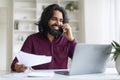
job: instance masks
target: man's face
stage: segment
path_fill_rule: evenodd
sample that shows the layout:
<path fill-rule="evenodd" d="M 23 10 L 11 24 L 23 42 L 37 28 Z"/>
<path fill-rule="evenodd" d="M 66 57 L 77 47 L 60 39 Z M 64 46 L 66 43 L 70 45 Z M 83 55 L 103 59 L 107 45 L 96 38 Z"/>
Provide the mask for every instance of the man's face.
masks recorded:
<path fill-rule="evenodd" d="M 49 20 L 48 25 L 51 26 L 55 26 L 53 25 L 58 26 L 62 26 L 63 24 L 63 17 L 61 12 L 57 10 L 55 10 L 53 15 L 51 19 Z M 52 30 L 57 30 L 57 28 L 55 27 L 51 27 Z"/>
<path fill-rule="evenodd" d="M 50 20 L 49 19 L 48 25 L 50 28 L 49 33 L 56 38 L 60 36 L 61 34 L 62 36 L 63 31 L 62 27 L 63 23 L 63 17 L 61 12 L 57 10 L 53 12 L 55 13 L 54 14 Z"/>

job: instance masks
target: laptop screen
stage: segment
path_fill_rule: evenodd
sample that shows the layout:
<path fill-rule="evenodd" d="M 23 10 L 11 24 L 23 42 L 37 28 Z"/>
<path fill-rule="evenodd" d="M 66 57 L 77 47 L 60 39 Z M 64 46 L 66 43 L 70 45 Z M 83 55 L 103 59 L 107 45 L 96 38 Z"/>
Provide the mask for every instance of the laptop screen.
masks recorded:
<path fill-rule="evenodd" d="M 108 58 L 110 55 L 112 47 L 110 44 L 84 44 L 78 43 L 75 48 L 73 58 L 70 69 L 70 73 L 68 74 L 73 75 L 87 74 L 96 73 L 104 72 L 105 68 Z"/>

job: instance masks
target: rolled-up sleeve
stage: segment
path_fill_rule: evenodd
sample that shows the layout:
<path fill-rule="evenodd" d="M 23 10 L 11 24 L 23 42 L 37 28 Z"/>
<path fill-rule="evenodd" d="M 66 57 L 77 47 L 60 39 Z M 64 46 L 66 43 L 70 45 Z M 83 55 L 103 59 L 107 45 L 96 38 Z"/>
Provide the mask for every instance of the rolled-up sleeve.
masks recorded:
<path fill-rule="evenodd" d="M 75 47 L 77 43 L 78 42 L 74 39 L 73 41 L 69 41 L 69 57 L 72 59 L 74 52 Z"/>

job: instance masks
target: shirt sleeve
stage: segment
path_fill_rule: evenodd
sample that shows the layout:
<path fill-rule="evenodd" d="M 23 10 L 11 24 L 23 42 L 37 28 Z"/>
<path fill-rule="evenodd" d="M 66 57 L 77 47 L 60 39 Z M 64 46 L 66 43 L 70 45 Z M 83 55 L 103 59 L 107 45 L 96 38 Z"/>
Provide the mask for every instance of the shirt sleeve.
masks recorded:
<path fill-rule="evenodd" d="M 18 61 L 16 57 L 15 58 L 12 63 L 11 66 L 11 71 L 15 71 L 15 63 L 19 62 Z"/>
<path fill-rule="evenodd" d="M 75 47 L 77 43 L 78 42 L 74 39 L 73 41 L 69 41 L 69 57 L 72 59 L 74 52 Z"/>
<path fill-rule="evenodd" d="M 25 41 L 21 49 L 21 51 L 29 53 L 32 53 L 32 48 L 33 50 L 32 46 L 33 48 L 33 41 L 32 36 L 29 36 Z"/>

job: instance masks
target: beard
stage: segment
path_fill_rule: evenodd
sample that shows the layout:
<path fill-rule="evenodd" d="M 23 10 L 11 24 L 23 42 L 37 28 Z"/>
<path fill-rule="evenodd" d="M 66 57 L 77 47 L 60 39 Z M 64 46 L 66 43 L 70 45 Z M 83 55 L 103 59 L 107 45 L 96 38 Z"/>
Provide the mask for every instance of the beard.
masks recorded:
<path fill-rule="evenodd" d="M 62 37 L 63 31 L 63 30 L 61 26 L 54 24 L 50 26 L 49 27 L 48 33 L 55 37 L 56 38 L 60 37 L 61 35 Z"/>

